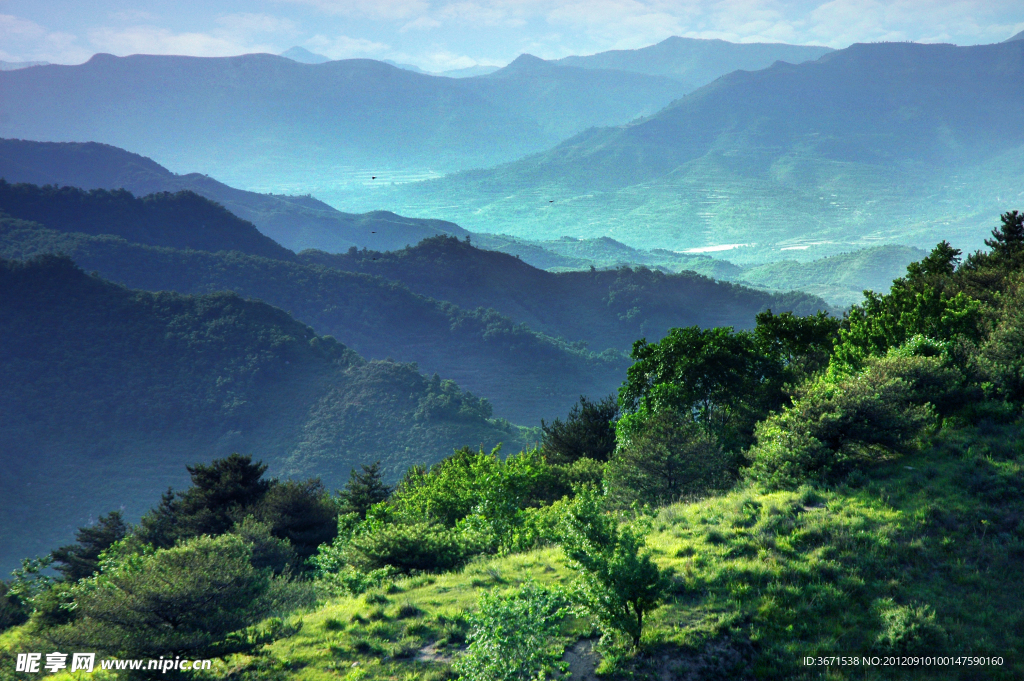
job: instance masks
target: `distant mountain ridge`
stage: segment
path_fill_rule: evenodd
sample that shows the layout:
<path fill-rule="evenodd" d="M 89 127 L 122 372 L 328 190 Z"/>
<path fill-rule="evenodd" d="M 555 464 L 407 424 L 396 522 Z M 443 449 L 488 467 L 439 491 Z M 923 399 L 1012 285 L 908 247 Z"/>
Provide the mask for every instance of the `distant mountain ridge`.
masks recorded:
<path fill-rule="evenodd" d="M 586 56 L 570 56 L 552 61 L 559 64 L 595 69 L 613 69 L 674 78 L 685 84 L 691 92 L 721 76 L 736 70 L 754 71 L 769 67 L 778 60 L 795 64 L 814 60 L 833 51 L 829 47 L 792 45 L 781 43 L 736 43 L 720 40 L 697 39 L 674 36 L 650 46 L 633 50 L 613 50 Z"/>
<path fill-rule="evenodd" d="M 0 137 L 59 142 L 95 141 L 131 149 L 171 167 L 201 169 L 235 185 L 249 186 L 322 176 L 329 177 L 359 169 L 360 182 L 372 184 L 371 177 L 391 168 L 414 168 L 446 171 L 507 161 L 548 148 L 567 136 L 591 126 L 625 122 L 641 111 L 655 111 L 682 93 L 682 85 L 669 79 L 615 71 L 597 71 L 534 63 L 539 83 L 524 75 L 519 63 L 499 88 L 481 78 L 501 78 L 502 70 L 479 78 L 447 78 L 418 74 L 373 60 L 355 59 L 306 64 L 266 53 L 218 58 L 99 54 L 79 66 L 48 66 L 0 73 Z"/>
<path fill-rule="evenodd" d="M 941 238 L 953 238 L 966 247 L 978 247 L 989 223 L 1014 200 L 1024 166 L 1024 41 L 970 47 L 893 43 L 855 45 L 799 65 L 779 63 L 758 72 L 736 71 L 682 98 L 651 117 L 627 125 L 589 130 L 548 151 L 510 164 L 398 188 L 387 197 L 397 210 L 414 204 L 423 215 L 436 206 L 447 206 L 446 215 L 469 229 L 540 239 L 561 235 L 581 237 L 610 236 L 633 247 L 679 249 L 717 244 L 776 243 L 795 248 L 826 240 L 861 246 L 892 240 L 928 248 Z"/>

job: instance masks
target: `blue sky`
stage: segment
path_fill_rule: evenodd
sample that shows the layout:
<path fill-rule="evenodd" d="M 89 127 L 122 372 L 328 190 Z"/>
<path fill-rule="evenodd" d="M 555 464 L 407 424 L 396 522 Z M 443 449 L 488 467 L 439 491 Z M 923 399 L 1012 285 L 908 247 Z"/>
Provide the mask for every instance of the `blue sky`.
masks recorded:
<path fill-rule="evenodd" d="M 70 64 L 83 62 L 96 52 L 224 56 L 252 52 L 280 52 L 296 44 L 334 58 L 368 57 L 414 64 L 431 71 L 485 64 L 503 65 L 525 51 L 546 58 L 646 46 L 673 35 L 747 42 L 782 42 L 843 47 L 855 42 L 905 40 L 966 45 L 998 42 L 1024 29 L 1024 0 L 904 0 L 892 3 L 872 0 L 789 1 L 779 0 L 373 0 L 95 0 L 0 0 L 0 61 L 40 60 Z"/>

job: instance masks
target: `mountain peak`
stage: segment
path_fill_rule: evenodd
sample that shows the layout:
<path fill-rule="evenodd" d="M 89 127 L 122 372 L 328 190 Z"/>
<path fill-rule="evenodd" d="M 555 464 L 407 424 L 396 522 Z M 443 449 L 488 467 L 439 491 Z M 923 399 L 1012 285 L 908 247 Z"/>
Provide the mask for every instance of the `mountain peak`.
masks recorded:
<path fill-rule="evenodd" d="M 330 58 L 320 54 L 314 53 L 300 46 L 294 46 L 279 55 L 297 62 L 309 64 L 318 64 L 327 62 L 332 60 Z"/>
<path fill-rule="evenodd" d="M 1024 41 L 1024 29 L 1016 34 L 1004 41 L 1005 42 Z"/>

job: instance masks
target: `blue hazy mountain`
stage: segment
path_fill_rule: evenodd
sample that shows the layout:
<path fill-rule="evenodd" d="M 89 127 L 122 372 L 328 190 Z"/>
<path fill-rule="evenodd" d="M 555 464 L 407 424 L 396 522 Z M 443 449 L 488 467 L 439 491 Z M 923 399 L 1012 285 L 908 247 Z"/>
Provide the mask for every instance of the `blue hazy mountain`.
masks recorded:
<path fill-rule="evenodd" d="M 1007 40 L 1003 42 L 1008 42 L 1019 41 L 1024 40 L 1024 31 L 1021 31 L 1007 39 Z"/>
<path fill-rule="evenodd" d="M 0 177 L 12 183 L 22 182 L 40 185 L 50 184 L 91 189 L 125 189 L 138 196 L 161 192 L 190 191 L 221 204 L 234 214 L 252 223 L 264 234 L 293 251 L 316 249 L 331 252 L 345 251 L 352 247 L 380 250 L 395 250 L 439 234 L 464 237 L 469 233 L 457 225 L 446 221 L 408 218 L 384 211 L 377 211 L 361 214 L 344 213 L 309 196 L 291 196 L 263 194 L 235 189 L 200 173 L 175 174 L 148 158 L 109 145 L 94 143 L 55 143 L 0 139 Z"/>
<path fill-rule="evenodd" d="M 319 64 L 331 61 L 329 57 L 316 53 L 314 53 L 300 46 L 295 46 L 283 52 L 280 56 L 287 58 L 300 63 L 311 64 Z"/>
<path fill-rule="evenodd" d="M 976 248 L 999 213 L 1020 204 L 1019 183 L 1024 165 L 1024 40 L 1006 43 L 969 47 L 900 43 L 858 44 L 799 65 L 779 62 L 761 72 L 736 71 L 676 101 L 653 116 L 627 125 L 588 130 L 545 152 L 511 164 L 396 189 L 388 204 L 400 211 L 407 202 L 425 216 L 436 210 L 470 230 L 506 233 L 536 239 L 609 236 L 635 247 L 678 249 L 716 244 L 778 244 L 795 249 L 826 243 L 861 246 L 889 242 L 928 247 L 943 237 Z"/>
<path fill-rule="evenodd" d="M 612 69 L 675 78 L 692 90 L 707 84 L 721 76 L 736 70 L 752 71 L 767 68 L 778 60 L 795 64 L 817 59 L 833 49 L 821 46 L 803 46 L 778 43 L 734 43 L 726 41 L 688 38 L 674 36 L 654 45 L 634 50 L 613 50 L 586 56 L 570 56 L 554 61 L 559 64 L 595 69 Z"/>
<path fill-rule="evenodd" d="M 0 136 L 45 141 L 97 141 L 129 149 L 150 157 L 173 170 L 202 170 L 237 186 L 286 186 L 289 178 L 323 178 L 326 183 L 353 176 L 368 184 L 384 170 L 398 168 L 446 171 L 507 161 L 551 147 L 565 137 L 595 125 L 623 123 L 640 111 L 657 110 L 682 93 L 681 84 L 659 77 L 557 66 L 527 58 L 486 77 L 453 79 L 415 73 L 377 61 L 360 59 L 304 64 L 268 53 L 219 58 L 134 55 L 122 58 L 101 54 L 78 66 L 47 66 L 0 73 Z"/>
<path fill-rule="evenodd" d="M 490 65 L 474 65 L 476 66 L 446 70 L 435 74 L 438 75 L 455 78 L 463 78 L 486 75 L 494 72 L 500 69 L 500 66 Z"/>
<path fill-rule="evenodd" d="M 49 64 L 49 62 L 41 61 L 10 62 L 0 61 L 0 71 L 9 71 L 22 69 L 34 66 L 41 66 Z"/>

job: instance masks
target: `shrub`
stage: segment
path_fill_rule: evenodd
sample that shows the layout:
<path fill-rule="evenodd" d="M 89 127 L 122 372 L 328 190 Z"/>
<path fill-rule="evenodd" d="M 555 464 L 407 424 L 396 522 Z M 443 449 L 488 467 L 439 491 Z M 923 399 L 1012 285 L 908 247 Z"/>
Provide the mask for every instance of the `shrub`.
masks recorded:
<path fill-rule="evenodd" d="M 857 467 L 887 458 L 909 447 L 925 427 L 935 423 L 937 414 L 931 400 L 943 401 L 943 396 L 955 391 L 961 380 L 959 373 L 946 367 L 939 357 L 908 356 L 897 349 L 885 357 L 868 359 L 864 370 L 851 376 L 823 378 L 813 383 L 790 407 L 760 423 L 755 431 L 756 443 L 749 452 L 752 462 L 748 475 L 769 488 L 795 488 L 807 480 L 823 482 L 836 481 Z"/>
<path fill-rule="evenodd" d="M 552 642 L 564 615 L 564 599 L 558 594 L 531 583 L 501 594 L 486 593 L 480 598 L 479 611 L 470 616 L 469 645 L 465 654 L 455 662 L 454 667 L 463 681 L 530 681 L 553 671 L 562 650 Z"/>

